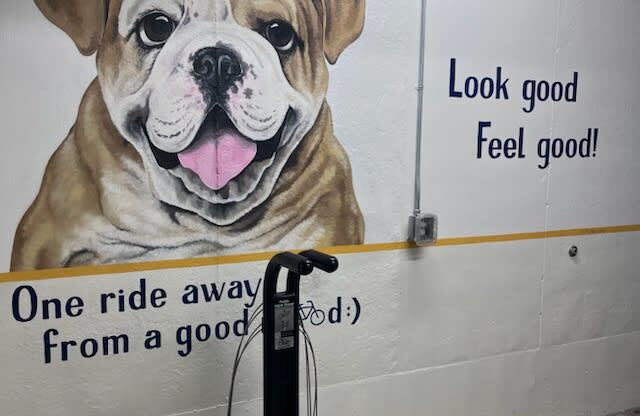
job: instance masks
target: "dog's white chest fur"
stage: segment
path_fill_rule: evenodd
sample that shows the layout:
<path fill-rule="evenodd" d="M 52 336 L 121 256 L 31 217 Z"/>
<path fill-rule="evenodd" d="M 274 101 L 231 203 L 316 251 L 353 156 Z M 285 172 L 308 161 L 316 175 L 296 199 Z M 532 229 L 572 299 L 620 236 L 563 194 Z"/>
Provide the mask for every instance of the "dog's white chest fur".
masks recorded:
<path fill-rule="evenodd" d="M 92 257 L 90 261 L 104 264 L 221 255 L 241 252 L 258 251 L 267 247 L 275 249 L 311 247 L 319 243 L 325 230 L 317 226 L 312 219 L 300 221 L 284 216 L 275 220 L 257 222 L 239 234 L 234 230 L 228 230 L 210 223 L 193 213 L 171 207 L 161 202 L 151 193 L 144 170 L 137 166 L 129 166 L 126 170 L 106 175 L 102 180 L 102 206 L 104 216 L 91 216 L 78 223 L 74 238 L 68 241 L 64 250 L 68 261 L 75 261 L 78 253 L 99 253 L 97 259 Z"/>

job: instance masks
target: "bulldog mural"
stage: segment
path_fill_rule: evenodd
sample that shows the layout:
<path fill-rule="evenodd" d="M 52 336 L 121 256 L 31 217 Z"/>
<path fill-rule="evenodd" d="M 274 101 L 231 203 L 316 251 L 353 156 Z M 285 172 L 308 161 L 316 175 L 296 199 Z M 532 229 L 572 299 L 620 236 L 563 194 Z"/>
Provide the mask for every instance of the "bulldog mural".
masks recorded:
<path fill-rule="evenodd" d="M 354 194 L 348 157 L 334 136 L 331 115 L 326 99 L 328 80 L 327 62 L 334 64 L 344 49 L 360 36 L 366 12 L 363 0 L 35 0 L 39 8 L 48 19 L 68 34 L 83 55 L 97 54 L 98 78 L 90 85 L 82 101 L 75 126 L 49 161 L 38 195 L 18 226 L 14 242 L 11 269 L 22 270 L 214 255 L 279 248 L 357 244 L 363 243 L 364 222 Z"/>

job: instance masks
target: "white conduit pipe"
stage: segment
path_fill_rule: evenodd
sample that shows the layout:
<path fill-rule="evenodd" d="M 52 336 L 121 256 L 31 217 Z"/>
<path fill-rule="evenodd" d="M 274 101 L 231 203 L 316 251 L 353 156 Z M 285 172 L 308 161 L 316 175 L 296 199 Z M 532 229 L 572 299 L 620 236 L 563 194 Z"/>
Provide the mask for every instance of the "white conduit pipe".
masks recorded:
<path fill-rule="evenodd" d="M 425 57 L 426 43 L 426 16 L 427 0 L 422 0 L 421 11 L 421 20 L 419 50 L 419 66 L 417 91 L 418 93 L 417 118 L 416 131 L 416 148 L 415 171 L 414 206 L 414 215 L 421 214 L 421 165 L 422 147 L 423 125 L 423 112 L 424 90 Z"/>

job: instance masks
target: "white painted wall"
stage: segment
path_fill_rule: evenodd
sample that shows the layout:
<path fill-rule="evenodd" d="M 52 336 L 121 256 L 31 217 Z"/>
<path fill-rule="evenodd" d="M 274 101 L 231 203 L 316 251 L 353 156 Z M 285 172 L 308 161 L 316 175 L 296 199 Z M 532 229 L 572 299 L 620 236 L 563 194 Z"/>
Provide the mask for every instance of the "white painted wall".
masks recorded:
<path fill-rule="evenodd" d="M 358 298 L 362 305 L 362 319 L 355 325 L 325 325 L 311 329 L 319 360 L 320 415 L 548 415 L 593 416 L 640 406 L 640 234 L 634 232 L 341 256 L 342 268 L 336 277 L 305 280 L 302 293 L 325 309 L 339 296 Z M 424 208 L 440 216 L 442 238 L 631 224 L 640 224 L 639 164 L 640 62 L 639 35 L 640 3 L 632 0 L 456 1 L 429 1 L 425 98 Z M 42 297 L 82 296 L 88 306 L 82 317 L 20 324 L 11 318 L 11 296 L 20 283 L 0 283 L 0 415 L 223 415 L 235 339 L 199 345 L 188 358 L 178 357 L 174 333 L 179 326 L 239 318 L 243 302 L 228 300 L 215 305 L 183 306 L 177 299 L 186 284 L 248 279 L 256 283 L 266 264 L 244 264 L 30 282 Z M 352 158 L 356 190 L 366 218 L 368 242 L 401 241 L 411 206 L 419 2 L 370 0 L 366 32 L 332 71 L 331 101 L 338 134 Z M 0 221 L 0 262 L 7 268 L 13 227 L 37 188 L 44 164 L 70 125 L 83 88 L 95 74 L 90 59 L 81 59 L 64 36 L 42 22 L 30 1 L 12 0 L 0 4 L 1 33 L 0 104 L 5 138 L 0 144 L 2 155 L 0 189 L 8 189 Z M 51 327 L 60 330 L 60 341 L 125 332 L 132 337 L 132 351 L 126 355 L 43 364 L 42 333 Z M 511 78 L 513 99 L 506 101 L 455 100 L 448 97 L 449 60 L 456 56 L 461 70 L 489 74 L 500 64 Z M 580 133 L 588 127 L 601 128 L 597 158 L 553 161 L 550 169 L 538 170 L 533 138 Z M 517 84 L 525 79 L 567 79 L 574 70 L 581 74 L 578 103 L 543 103 L 532 115 L 521 112 Z M 134 289 L 141 278 L 168 291 L 170 303 L 163 309 L 102 315 L 96 308 L 101 292 Z M 521 126 L 527 127 L 527 160 L 476 160 L 475 145 L 478 120 L 493 120 L 495 134 L 511 135 Z M 260 347 L 257 343 L 241 366 L 235 415 L 261 415 Z M 141 338 L 148 329 L 160 329 L 166 338 L 162 349 L 148 352 L 141 348 Z M 571 244 L 580 247 L 577 259 L 566 255 Z M 18 185 L 26 191 L 10 193 Z"/>

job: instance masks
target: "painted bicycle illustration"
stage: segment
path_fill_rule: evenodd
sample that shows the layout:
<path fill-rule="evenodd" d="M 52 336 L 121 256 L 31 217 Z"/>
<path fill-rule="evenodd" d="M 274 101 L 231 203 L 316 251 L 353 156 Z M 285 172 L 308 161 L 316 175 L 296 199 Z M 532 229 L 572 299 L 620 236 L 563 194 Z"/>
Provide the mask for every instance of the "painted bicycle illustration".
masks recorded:
<path fill-rule="evenodd" d="M 299 308 L 300 316 L 303 321 L 309 319 L 312 325 L 317 326 L 321 325 L 326 319 L 326 315 L 324 311 L 317 308 L 312 300 L 310 300 L 305 303 L 300 305 Z"/>

